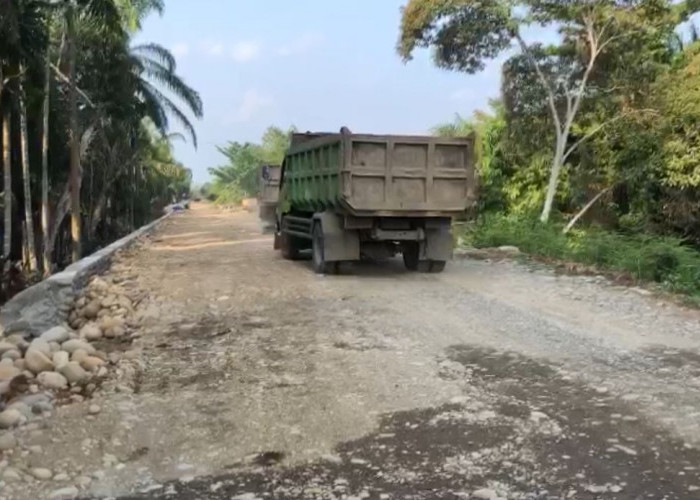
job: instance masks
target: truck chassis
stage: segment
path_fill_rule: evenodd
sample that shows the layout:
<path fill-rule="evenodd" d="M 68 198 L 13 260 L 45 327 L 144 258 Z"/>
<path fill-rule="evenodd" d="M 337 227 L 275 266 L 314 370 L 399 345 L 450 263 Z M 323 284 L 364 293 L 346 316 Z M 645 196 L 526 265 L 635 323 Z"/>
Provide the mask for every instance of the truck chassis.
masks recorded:
<path fill-rule="evenodd" d="M 280 249 L 284 258 L 294 260 L 302 258 L 304 252 L 310 250 L 314 269 L 317 273 L 330 274 L 337 273 L 342 262 L 389 258 L 401 253 L 406 268 L 412 271 L 435 273 L 442 272 L 452 254 L 452 238 L 450 230 L 450 219 L 443 217 L 359 217 L 327 212 L 300 214 L 284 214 L 278 224 L 275 237 L 275 248 Z"/>

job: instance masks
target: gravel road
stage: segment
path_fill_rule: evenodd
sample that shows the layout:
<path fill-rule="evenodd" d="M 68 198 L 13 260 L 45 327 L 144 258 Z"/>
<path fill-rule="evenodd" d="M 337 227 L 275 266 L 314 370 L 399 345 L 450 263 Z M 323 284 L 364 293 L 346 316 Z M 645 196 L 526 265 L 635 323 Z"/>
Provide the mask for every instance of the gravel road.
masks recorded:
<path fill-rule="evenodd" d="M 142 337 L 137 346 L 144 361 L 136 391 L 103 394 L 100 417 L 79 425 L 69 411 L 58 411 L 53 430 L 58 439 L 44 443 L 44 457 L 66 457 L 66 464 L 96 478 L 86 493 L 94 497 L 212 499 L 345 499 L 700 498 L 700 314 L 660 300 L 644 290 L 617 287 L 600 278 L 560 276 L 513 262 L 455 261 L 440 276 L 405 272 L 400 261 L 359 265 L 345 275 L 324 277 L 312 274 L 309 262 L 287 262 L 272 250 L 271 237 L 260 234 L 255 216 L 245 213 L 228 214 L 197 205 L 167 222 L 152 241 L 122 260 L 121 271 L 135 273 L 138 286 L 150 295 L 142 307 Z M 86 438 L 94 440 L 89 452 L 83 445 Z"/>

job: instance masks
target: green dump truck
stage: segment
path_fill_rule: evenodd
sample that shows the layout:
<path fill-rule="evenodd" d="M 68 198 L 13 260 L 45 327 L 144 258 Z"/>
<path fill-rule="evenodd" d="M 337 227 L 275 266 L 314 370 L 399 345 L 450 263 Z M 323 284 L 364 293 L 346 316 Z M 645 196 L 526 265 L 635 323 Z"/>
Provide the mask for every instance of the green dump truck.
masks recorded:
<path fill-rule="evenodd" d="M 262 233 L 268 233 L 274 231 L 276 218 L 276 210 L 279 194 L 279 187 L 281 171 L 281 165 L 261 165 L 259 169 L 258 184 L 259 184 L 258 199 L 258 204 L 259 216 L 261 223 Z"/>
<path fill-rule="evenodd" d="M 353 134 L 345 127 L 338 133 L 292 134 L 290 147 L 286 153 L 282 167 L 276 218 L 275 246 L 286 259 L 299 259 L 304 250 L 311 250 L 314 271 L 329 274 L 337 272 L 339 263 L 363 258 L 380 259 L 402 253 L 406 269 L 424 272 L 441 272 L 452 255 L 451 218 L 462 213 L 476 201 L 473 137 L 457 138 Z"/>

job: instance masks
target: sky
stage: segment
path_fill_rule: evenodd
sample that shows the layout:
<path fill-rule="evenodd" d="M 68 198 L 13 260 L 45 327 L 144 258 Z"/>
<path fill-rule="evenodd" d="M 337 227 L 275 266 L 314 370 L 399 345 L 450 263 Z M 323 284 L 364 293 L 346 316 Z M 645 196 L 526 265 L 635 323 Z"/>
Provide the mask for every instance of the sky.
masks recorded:
<path fill-rule="evenodd" d="M 350 1 L 304 0 L 167 0 L 164 15 L 153 14 L 145 20 L 142 31 L 136 36 L 135 43 L 156 42 L 171 50 L 178 61 L 177 71 L 189 85 L 199 91 L 204 103 L 204 118 L 195 122 L 199 145 L 195 151 L 191 143 L 175 142 L 175 156 L 192 170 L 195 184 L 208 181 L 208 169 L 224 162 L 216 147 L 231 141 L 257 141 L 270 124 L 286 128 L 292 125 L 303 131 L 338 131 L 343 125 L 357 133 L 425 134 L 436 124 L 452 120 L 456 113 L 467 116 L 477 109 L 485 109 L 490 98 L 499 96 L 501 61 L 490 63 L 481 73 L 469 75 L 438 69 L 432 63 L 428 51 L 417 52 L 414 61 L 404 64 L 396 52 L 401 7 L 406 0 L 358 0 Z"/>

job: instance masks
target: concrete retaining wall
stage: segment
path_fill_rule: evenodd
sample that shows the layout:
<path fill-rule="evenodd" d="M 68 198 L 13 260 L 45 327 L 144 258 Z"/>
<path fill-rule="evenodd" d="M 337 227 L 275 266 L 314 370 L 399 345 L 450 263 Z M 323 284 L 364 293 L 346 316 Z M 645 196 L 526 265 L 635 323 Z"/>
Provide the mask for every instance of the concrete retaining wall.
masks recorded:
<path fill-rule="evenodd" d="M 91 276 L 107 269 L 115 252 L 127 247 L 141 236 L 151 231 L 161 222 L 173 214 L 173 210 L 166 210 L 166 215 L 142 227 L 128 235 L 91 255 L 84 258 L 41 282 L 22 291 L 5 304 L 0 311 L 0 334 L 25 333 L 37 336 L 48 329 L 66 322 L 76 292 L 83 287 Z"/>

